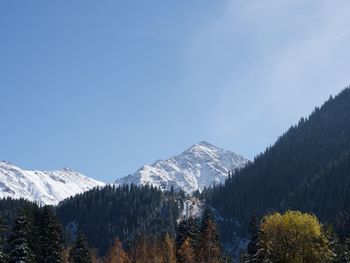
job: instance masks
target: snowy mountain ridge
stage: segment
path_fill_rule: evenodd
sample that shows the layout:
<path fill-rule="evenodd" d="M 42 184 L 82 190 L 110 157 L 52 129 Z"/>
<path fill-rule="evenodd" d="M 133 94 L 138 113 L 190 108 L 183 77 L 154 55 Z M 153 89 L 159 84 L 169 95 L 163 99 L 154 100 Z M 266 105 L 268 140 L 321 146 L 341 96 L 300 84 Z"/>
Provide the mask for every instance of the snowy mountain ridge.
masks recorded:
<path fill-rule="evenodd" d="M 68 168 L 63 168 L 62 170 L 52 171 L 36 171 L 24 170 L 8 162 L 0 161 L 0 198 L 10 197 L 16 199 L 23 198 L 37 203 L 41 205 L 56 205 L 62 200 L 69 197 L 88 190 L 98 186 L 104 186 L 105 184 L 96 180 L 87 177 Z"/>
<path fill-rule="evenodd" d="M 242 156 L 230 151 L 226 151 L 207 142 L 202 141 L 186 150 L 181 154 L 166 160 L 159 160 L 151 165 L 145 165 L 133 174 L 116 180 L 114 184 L 119 185 L 127 184 L 146 185 L 152 185 L 163 190 L 169 190 L 172 186 L 175 189 L 181 189 L 187 193 L 191 193 L 197 190 L 201 191 L 206 187 L 224 182 L 228 175 L 228 171 L 233 171 L 242 168 L 247 164 L 248 160 Z"/>

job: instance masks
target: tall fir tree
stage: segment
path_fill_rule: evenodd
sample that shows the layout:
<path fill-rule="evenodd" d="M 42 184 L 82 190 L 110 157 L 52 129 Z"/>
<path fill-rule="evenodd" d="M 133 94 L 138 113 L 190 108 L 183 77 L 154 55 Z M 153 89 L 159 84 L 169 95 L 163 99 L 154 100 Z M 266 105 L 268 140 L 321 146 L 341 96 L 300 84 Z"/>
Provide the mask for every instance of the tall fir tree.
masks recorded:
<path fill-rule="evenodd" d="M 52 207 L 46 205 L 42 210 L 41 220 L 40 225 L 40 236 L 42 247 L 41 253 L 42 255 L 42 263 L 59 263 L 63 262 L 62 256 L 64 247 L 63 244 L 63 233 L 62 228 L 60 224 L 57 220 Z"/>
<path fill-rule="evenodd" d="M 107 263 L 126 263 L 130 262 L 128 254 L 125 251 L 122 246 L 122 244 L 119 239 L 116 239 L 113 245 L 110 249 L 109 252 L 106 257 L 104 262 Z"/>
<path fill-rule="evenodd" d="M 344 261 L 342 262 L 350 263 L 350 238 L 347 238 L 344 243 L 343 258 Z"/>
<path fill-rule="evenodd" d="M 187 238 L 188 238 L 191 245 L 193 249 L 196 249 L 200 233 L 200 231 L 198 223 L 194 218 L 190 217 L 189 219 L 183 219 L 179 224 L 177 228 L 176 235 L 176 247 L 178 251 L 182 245 Z"/>
<path fill-rule="evenodd" d="M 40 263 L 38 262 L 43 262 L 42 248 L 43 244 L 41 239 L 41 235 L 40 230 L 42 213 L 42 209 L 38 207 L 35 207 L 31 213 L 29 217 L 29 223 L 30 221 L 29 228 L 29 246 L 32 252 L 34 261 Z"/>
<path fill-rule="evenodd" d="M 222 251 L 218 233 L 213 214 L 210 209 L 206 209 L 204 212 L 201 225 L 201 230 L 198 249 L 197 248 L 197 253 L 198 259 L 200 263 L 218 263 L 222 262 Z"/>
<path fill-rule="evenodd" d="M 10 263 L 29 262 L 33 262 L 33 256 L 31 250 L 30 251 L 28 232 L 29 234 L 29 228 L 27 219 L 23 216 L 19 216 L 14 220 L 14 225 L 12 229 L 9 237 L 7 241 L 8 243 L 7 249 L 8 251 L 8 262 Z"/>
<path fill-rule="evenodd" d="M 244 257 L 243 262 L 246 263 L 260 263 L 259 260 L 258 256 L 259 248 L 259 225 L 258 220 L 256 216 L 253 216 L 251 220 L 250 219 L 249 228 L 250 240 L 247 246 L 247 253 Z"/>
<path fill-rule="evenodd" d="M 336 252 L 336 256 L 332 262 L 333 263 L 350 263 L 350 239 L 345 239 L 344 242 L 338 242 L 335 252 Z"/>
<path fill-rule="evenodd" d="M 0 220 L 0 263 L 4 263 L 6 262 L 6 258 L 4 254 L 3 247 L 3 232 L 4 228 L 1 217 Z"/>
<path fill-rule="evenodd" d="M 177 255 L 178 263 L 195 263 L 196 261 L 195 251 L 194 250 L 191 244 L 190 238 L 188 236 L 184 241 L 182 245 L 180 247 L 178 251 L 178 257 Z"/>
<path fill-rule="evenodd" d="M 69 263 L 92 263 L 92 258 L 87 244 L 85 240 L 85 238 L 81 231 L 79 231 L 74 244 L 69 253 Z"/>
<path fill-rule="evenodd" d="M 176 263 L 176 255 L 174 242 L 169 235 L 170 234 L 166 234 L 166 235 L 162 243 L 163 243 L 162 245 L 163 263 Z"/>

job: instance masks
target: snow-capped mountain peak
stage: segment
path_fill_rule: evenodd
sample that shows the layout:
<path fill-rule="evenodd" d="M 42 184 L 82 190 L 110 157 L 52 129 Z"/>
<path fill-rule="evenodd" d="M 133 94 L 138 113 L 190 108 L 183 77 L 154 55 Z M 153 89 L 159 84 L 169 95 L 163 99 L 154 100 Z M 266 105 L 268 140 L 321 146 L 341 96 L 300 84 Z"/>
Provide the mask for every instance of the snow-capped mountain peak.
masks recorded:
<path fill-rule="evenodd" d="M 228 171 L 242 168 L 249 161 L 242 156 L 232 152 L 224 150 L 204 141 L 195 144 L 181 154 L 166 160 L 159 160 L 151 165 L 145 165 L 133 174 L 118 180 L 114 183 L 118 185 L 127 184 L 145 185 L 148 184 L 158 187 L 163 190 L 169 189 L 173 187 L 176 189 L 181 189 L 188 193 L 198 190 L 203 190 L 205 186 L 209 186 L 214 184 L 223 183 L 228 175 Z"/>
<path fill-rule="evenodd" d="M 15 199 L 22 198 L 42 204 L 54 205 L 66 198 L 93 188 L 99 186 L 106 185 L 103 183 L 87 177 L 69 168 L 64 168 L 60 170 L 52 171 L 38 171 L 24 170 L 9 162 L 4 161 L 0 161 L 0 198 L 10 197 Z"/>

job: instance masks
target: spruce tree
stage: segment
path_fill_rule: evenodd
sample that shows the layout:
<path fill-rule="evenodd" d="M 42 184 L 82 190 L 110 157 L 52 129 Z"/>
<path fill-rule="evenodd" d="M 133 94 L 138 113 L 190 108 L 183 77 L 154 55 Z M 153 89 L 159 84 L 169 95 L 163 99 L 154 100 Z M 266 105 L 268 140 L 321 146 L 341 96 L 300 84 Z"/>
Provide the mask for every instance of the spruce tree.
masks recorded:
<path fill-rule="evenodd" d="M 56 218 L 52 207 L 46 206 L 42 209 L 42 213 L 40 227 L 40 236 L 42 247 L 42 263 L 59 263 L 63 262 L 62 258 L 63 248 L 64 250 L 63 243 L 63 233 L 62 228 Z"/>
<path fill-rule="evenodd" d="M 116 239 L 113 246 L 110 248 L 109 252 L 106 257 L 104 261 L 106 263 L 125 263 L 130 262 L 129 259 L 128 255 L 125 251 L 122 246 L 122 244 L 119 239 Z"/>
<path fill-rule="evenodd" d="M 1 217 L 0 219 L 0 263 L 5 263 L 6 261 L 6 260 L 3 250 L 3 231 L 4 229 Z"/>
<path fill-rule="evenodd" d="M 206 209 L 203 215 L 201 227 L 200 239 L 199 244 L 197 251 L 198 259 L 199 257 L 199 262 L 208 263 L 218 263 L 222 261 L 222 251 L 218 234 L 213 214 L 210 209 Z"/>
<path fill-rule="evenodd" d="M 29 246 L 32 253 L 34 262 L 43 262 L 42 248 L 43 244 L 41 237 L 40 229 L 41 223 L 42 210 L 38 207 L 35 207 L 31 213 L 29 219 L 30 224 L 29 225 Z"/>
<path fill-rule="evenodd" d="M 9 243 L 7 248 L 8 252 L 8 262 L 11 263 L 28 262 L 32 262 L 33 258 L 32 253 L 29 246 L 28 229 L 28 223 L 27 219 L 23 216 L 18 216 L 14 222 L 14 225 L 11 232 L 7 242 Z"/>
<path fill-rule="evenodd" d="M 259 229 L 258 220 L 256 216 L 253 216 L 249 224 L 250 240 L 247 247 L 247 254 L 243 261 L 246 263 L 258 263 L 259 261 L 258 257 L 259 247 Z"/>
<path fill-rule="evenodd" d="M 344 251 L 344 262 L 350 263 L 350 238 L 349 238 L 345 240 Z"/>
<path fill-rule="evenodd" d="M 337 248 L 335 252 L 336 252 L 336 256 L 332 262 L 337 263 L 350 263 L 350 239 L 345 239 L 343 243 L 338 243 L 338 244 Z"/>
<path fill-rule="evenodd" d="M 190 239 L 188 236 L 184 241 L 182 245 L 180 247 L 178 251 L 178 256 L 177 258 L 179 263 L 194 263 L 196 262 L 195 258 L 195 253 L 193 248 L 191 245 Z"/>
<path fill-rule="evenodd" d="M 74 244 L 69 253 L 69 263 L 92 263 L 92 260 L 87 243 L 86 244 L 85 238 L 81 231 L 79 231 L 76 239 Z"/>
<path fill-rule="evenodd" d="M 170 238 L 169 234 L 166 234 L 165 238 L 164 238 L 162 246 L 163 262 L 166 263 L 176 263 L 176 257 L 174 241 Z"/>
<path fill-rule="evenodd" d="M 199 229 L 198 222 L 194 219 L 191 216 L 188 220 L 184 219 L 179 223 L 176 233 L 176 246 L 178 251 L 180 247 L 181 247 L 184 241 L 188 238 L 193 248 L 196 248 L 197 246 L 200 231 Z"/>

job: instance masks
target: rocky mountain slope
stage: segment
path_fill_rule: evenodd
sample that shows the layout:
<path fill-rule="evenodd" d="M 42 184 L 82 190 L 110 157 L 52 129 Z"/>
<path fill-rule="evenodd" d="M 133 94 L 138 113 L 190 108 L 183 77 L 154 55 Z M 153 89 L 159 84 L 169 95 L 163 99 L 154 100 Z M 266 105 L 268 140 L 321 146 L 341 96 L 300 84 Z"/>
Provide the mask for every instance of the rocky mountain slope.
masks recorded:
<path fill-rule="evenodd" d="M 243 167 L 247 164 L 248 160 L 241 156 L 235 153 L 221 149 L 209 143 L 203 141 L 192 146 L 181 154 L 166 160 L 161 160 L 157 161 L 151 165 L 145 165 L 133 174 L 120 179 L 116 180 L 115 185 L 131 184 L 142 185 L 152 185 L 158 187 L 163 190 L 170 189 L 172 186 L 176 189 L 181 189 L 188 193 L 198 190 L 203 190 L 205 186 L 209 186 L 215 184 L 223 183 L 228 175 L 228 171 L 232 171 Z"/>
<path fill-rule="evenodd" d="M 104 186 L 104 183 L 92 179 L 72 170 L 66 168 L 61 170 L 53 171 L 32 171 L 24 170 L 8 162 L 0 161 L 0 198 L 9 197 L 17 199 L 22 198 L 42 204 L 54 205 L 66 198 L 93 188 L 97 186 Z"/>

